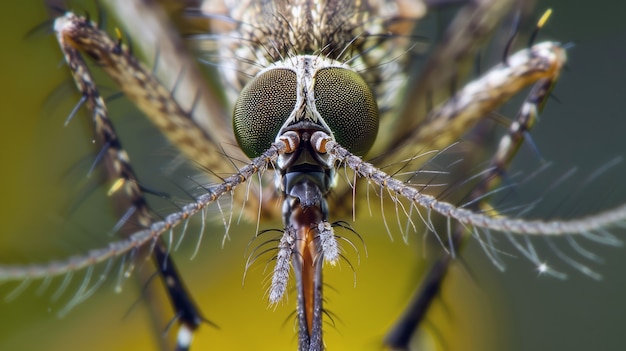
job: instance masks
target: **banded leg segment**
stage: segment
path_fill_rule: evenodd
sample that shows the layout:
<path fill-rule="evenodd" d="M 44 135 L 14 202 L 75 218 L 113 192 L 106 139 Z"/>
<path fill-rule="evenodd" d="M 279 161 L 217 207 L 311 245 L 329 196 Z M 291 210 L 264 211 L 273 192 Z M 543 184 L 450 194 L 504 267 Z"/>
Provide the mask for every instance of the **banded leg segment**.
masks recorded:
<path fill-rule="evenodd" d="M 232 131 L 213 131 L 211 135 L 198 126 L 191 116 L 191 110 L 187 111 L 182 108 L 167 89 L 130 53 L 128 47 L 122 43 L 121 38 L 114 40 L 87 19 L 69 13 L 55 21 L 55 30 L 67 44 L 85 53 L 116 82 L 125 95 L 135 103 L 144 113 L 185 156 L 205 169 L 211 170 L 213 175 L 232 174 L 233 168 L 220 145 L 221 142 L 232 143 Z M 246 194 L 236 191 L 234 200 L 240 203 L 258 203 L 257 195 L 253 191 Z M 278 215 L 272 212 L 273 206 L 261 206 L 261 210 L 270 211 L 262 214 L 270 217 Z M 250 218 L 257 218 L 258 212 L 251 206 L 245 206 Z M 221 140 L 214 140 L 212 134 L 219 134 L 225 138 Z"/>
<path fill-rule="evenodd" d="M 95 83 L 78 49 L 74 40 L 66 35 L 64 18 L 55 23 L 55 28 L 57 39 L 78 89 L 82 93 L 81 104 L 83 100 L 91 112 L 96 136 L 100 139 L 99 142 L 102 146 L 100 153 L 106 165 L 107 172 L 115 181 L 109 191 L 109 196 L 122 191 L 132 204 L 123 217 L 127 219 L 133 217 L 141 227 L 145 227 L 150 225 L 152 221 L 151 215 L 136 176 L 130 164 L 130 160 L 126 152 L 123 148 L 108 115 L 108 111 L 103 98 L 99 94 Z"/>
<path fill-rule="evenodd" d="M 76 49 L 85 53 L 118 84 L 120 88 L 145 114 L 179 148 L 190 158 L 202 166 L 220 172 L 231 172 L 223 168 L 223 161 L 217 156 L 222 154 L 216 141 L 211 139 L 208 135 L 194 124 L 188 113 L 181 108 L 172 97 L 171 93 L 156 80 L 129 52 L 127 47 L 122 43 L 121 38 L 115 41 L 84 18 L 69 13 L 62 17 L 58 18 L 55 23 L 55 30 L 66 46 L 70 45 Z"/>
<path fill-rule="evenodd" d="M 204 318 L 196 303 L 187 289 L 171 257 L 167 248 L 161 239 L 155 244 L 153 257 L 160 275 L 167 290 L 167 294 L 169 298 L 175 314 L 173 321 L 177 321 L 179 325 L 177 336 L 175 351 L 186 351 L 190 349 L 194 333 L 204 321 L 214 325 Z"/>
<path fill-rule="evenodd" d="M 118 198 L 121 208 L 127 208 L 119 221 L 115 231 L 121 233 L 132 233 L 136 228 L 133 223 L 142 228 L 148 228 L 154 221 L 144 195 L 126 152 L 122 147 L 121 143 L 109 118 L 106 106 L 85 63 L 80 54 L 73 38 L 67 35 L 67 16 L 61 18 L 55 24 L 57 38 L 78 89 L 81 93 L 86 104 L 92 114 L 96 133 L 102 146 L 101 154 L 106 165 L 108 177 L 115 180 L 109 191 L 110 196 L 123 190 L 124 196 Z M 181 324 L 178 335 L 177 349 L 187 351 L 193 330 L 197 329 L 204 319 L 184 285 L 178 273 L 162 239 L 158 237 L 154 244 L 153 258 L 166 288 L 177 318 Z M 99 56 L 94 52 L 88 52 L 90 56 Z M 118 48 L 112 51 L 122 50 L 118 43 Z M 121 203 L 130 202 L 129 206 Z M 71 17 L 77 21 L 78 17 Z M 125 274 L 130 274 L 130 269 Z"/>
<path fill-rule="evenodd" d="M 457 140 L 468 130 L 480 120 L 489 116 L 490 112 L 494 111 L 523 89 L 528 86 L 542 80 L 556 80 L 566 60 L 565 50 L 560 44 L 552 42 L 544 42 L 520 51 L 509 57 L 506 63 L 501 63 L 486 73 L 480 78 L 470 83 L 457 92 L 449 101 L 433 110 L 419 126 L 414 129 L 404 129 L 406 135 L 393 145 L 392 149 L 398 151 L 389 153 L 396 159 L 410 158 L 416 150 L 416 145 L 423 145 L 430 148 L 438 149 L 449 145 L 452 141 Z"/>

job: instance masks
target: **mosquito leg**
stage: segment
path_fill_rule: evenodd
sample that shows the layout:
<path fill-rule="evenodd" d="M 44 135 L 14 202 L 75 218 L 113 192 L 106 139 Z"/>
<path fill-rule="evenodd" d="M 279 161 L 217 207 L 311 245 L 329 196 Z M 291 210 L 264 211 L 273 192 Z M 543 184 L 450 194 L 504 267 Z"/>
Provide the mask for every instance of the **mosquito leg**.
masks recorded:
<path fill-rule="evenodd" d="M 191 295 L 186 288 L 163 241 L 160 239 L 154 249 L 154 253 L 153 258 L 168 292 L 168 296 L 175 312 L 175 318 L 179 325 L 175 351 L 186 351 L 190 349 L 194 331 L 204 322 L 208 322 L 202 315 Z"/>
<path fill-rule="evenodd" d="M 231 137 L 232 132 L 214 131 L 210 135 L 193 120 L 190 111 L 183 109 L 174 98 L 171 92 L 158 81 L 130 52 L 118 32 L 118 39 L 114 40 L 87 19 L 69 13 L 55 21 L 55 31 L 69 44 L 87 55 L 116 82 L 125 95 L 136 104 L 153 123 L 162 131 L 164 135 L 190 159 L 205 169 L 211 170 L 212 174 L 232 174 L 233 166 L 221 147 L 222 143 L 235 144 Z M 242 203 L 258 203 L 255 192 L 234 192 L 235 201 Z M 245 206 L 250 218 L 256 218 L 258 214 L 254 206 Z M 261 211 L 272 211 L 273 206 L 261 206 Z M 216 140 L 212 134 L 217 134 L 225 139 Z M 270 212 L 261 214 L 267 216 L 278 216 Z M 241 160 L 245 156 L 234 155 Z"/>
<path fill-rule="evenodd" d="M 122 231 L 129 232 L 128 224 L 137 223 L 144 228 L 149 227 L 153 221 L 150 211 L 127 154 L 122 145 L 109 118 L 106 106 L 86 65 L 77 49 L 75 41 L 66 35 L 66 25 L 64 21 L 69 16 L 65 16 L 54 26 L 57 30 L 57 38 L 76 84 L 93 116 L 96 133 L 103 148 L 103 157 L 109 178 L 116 179 L 108 193 L 113 194 L 122 191 L 130 203 L 116 228 Z M 176 315 L 181 323 L 178 345 L 183 345 L 189 341 L 193 332 L 199 325 L 203 319 L 192 298 L 186 290 L 170 256 L 166 254 L 165 245 L 162 239 L 158 238 L 155 243 L 153 257 L 165 284 Z M 189 345 L 179 348 L 184 351 Z M 100 54 L 89 52 L 91 56 Z"/>
<path fill-rule="evenodd" d="M 386 334 L 384 344 L 394 350 L 408 350 L 411 341 L 419 326 L 425 318 L 427 313 L 435 298 L 440 295 L 441 287 L 447 274 L 452 257 L 450 254 L 446 254 L 435 262 L 424 279 L 420 284 L 420 288 L 416 292 L 403 314 L 398 320 L 391 330 Z"/>
<path fill-rule="evenodd" d="M 486 195 L 492 190 L 497 187 L 501 176 L 505 173 L 515 155 L 524 141 L 526 135 L 533 126 L 539 113 L 542 109 L 553 87 L 555 81 L 547 78 L 536 83 L 523 104 L 516 118 L 510 126 L 506 134 L 502 136 L 498 147 L 488 166 L 489 171 L 483 174 L 478 184 L 470 195 L 470 201 L 479 200 L 469 206 L 473 211 L 488 208 Z M 385 340 L 386 345 L 394 349 L 402 350 L 407 349 L 414 334 L 426 317 L 427 313 L 435 298 L 439 296 L 442 285 L 446 278 L 453 259 L 452 253 L 445 252 L 432 266 L 403 314 L 388 333 Z M 452 243 L 447 244 L 458 251 L 462 247 L 467 236 L 465 226 L 457 225 L 451 236 Z"/>
<path fill-rule="evenodd" d="M 405 104 L 402 108 L 402 112 L 397 119 L 389 122 L 393 124 L 387 128 L 383 124 L 382 129 L 392 131 L 387 138 L 382 149 L 387 151 L 390 145 L 396 147 L 395 142 L 409 138 L 409 131 L 415 130 L 426 118 L 430 106 L 436 105 L 450 97 L 449 82 L 461 79 L 470 68 L 479 50 L 513 6 L 514 0 L 504 0 L 478 1 L 472 0 L 460 9 L 454 20 L 443 35 L 441 41 L 434 50 L 423 69 L 416 67 L 409 67 L 409 84 L 406 88 Z"/>
<path fill-rule="evenodd" d="M 524 88 L 543 79 L 556 80 L 566 60 L 565 50 L 558 43 L 544 42 L 520 51 L 509 57 L 508 63 L 501 63 L 476 80 L 470 83 L 457 92 L 450 100 L 430 113 L 420 127 L 411 131 L 409 136 L 395 147 L 404 155 L 409 151 L 409 145 L 417 143 L 435 148 L 447 146 L 451 140 L 456 140 L 473 125 L 493 111 Z"/>
<path fill-rule="evenodd" d="M 173 94 L 176 101 L 187 111 L 193 110 L 190 117 L 214 140 L 225 140 L 232 137 L 230 132 L 231 118 L 231 113 L 222 102 L 221 91 L 217 85 L 207 84 L 205 77 L 198 66 L 197 58 L 189 51 L 185 49 L 185 44 L 183 39 L 168 16 L 164 6 L 157 1 L 142 1 L 104 0 L 103 5 L 113 12 L 133 40 L 134 47 L 143 53 L 145 57 L 153 57 L 156 50 L 159 64 L 154 67 L 155 74 L 164 86 L 171 87 L 176 82 L 180 83 Z M 234 148 L 228 150 L 229 154 L 238 150 Z M 243 154 L 232 154 L 236 159 Z M 189 6 L 189 4 L 180 2 L 180 6 Z M 179 75 L 184 70 L 184 76 Z"/>
<path fill-rule="evenodd" d="M 558 76 L 543 78 L 537 82 L 525 100 L 516 118 L 510 126 L 506 134 L 502 137 L 496 152 L 492 158 L 488 167 L 489 171 L 484 173 L 476 186 L 469 196 L 470 202 L 469 208 L 475 211 L 482 209 L 494 213 L 492 208 L 488 205 L 486 195 L 498 186 L 501 177 L 506 171 L 528 132 L 533 126 L 539 113 L 543 108 Z M 406 349 L 415 332 L 424 319 L 433 301 L 439 294 L 453 258 L 453 253 L 446 252 L 432 267 L 422 283 L 421 288 L 417 290 L 405 312 L 386 337 L 386 344 L 391 347 L 399 349 Z M 453 233 L 449 236 L 451 241 L 448 246 L 457 250 L 461 248 L 467 238 L 465 226 L 457 225 Z M 538 27 L 542 26 L 546 19 L 542 18 Z"/>
<path fill-rule="evenodd" d="M 142 192 L 130 163 L 129 157 L 123 148 L 111 122 L 108 116 L 108 112 L 104 100 L 100 95 L 89 71 L 79 52 L 71 39 L 65 36 L 62 31 L 57 31 L 57 38 L 78 89 L 82 95 L 81 103 L 83 100 L 91 112 L 95 130 L 95 134 L 99 139 L 99 143 L 103 149 L 100 153 L 111 178 L 115 180 L 109 191 L 111 195 L 123 192 L 130 201 L 131 208 L 129 213 L 135 216 L 140 226 L 148 226 L 151 221 L 151 215 Z"/>

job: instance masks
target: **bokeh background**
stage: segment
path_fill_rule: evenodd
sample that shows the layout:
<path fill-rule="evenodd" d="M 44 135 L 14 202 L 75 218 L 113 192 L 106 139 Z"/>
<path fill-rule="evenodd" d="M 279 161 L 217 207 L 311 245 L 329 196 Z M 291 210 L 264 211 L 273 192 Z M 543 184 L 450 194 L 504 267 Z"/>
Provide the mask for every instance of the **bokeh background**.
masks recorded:
<path fill-rule="evenodd" d="M 25 263 L 60 258 L 105 245 L 113 239 L 109 231 L 115 221 L 109 201 L 98 190 L 88 191 L 97 182 L 84 178 L 93 160 L 92 133 L 83 113 L 65 128 L 63 122 L 78 99 L 52 35 L 43 30 L 27 33 L 50 17 L 41 1 L 6 2 L 0 12 L 1 73 L 0 176 L 0 263 Z M 592 266 L 605 277 L 599 282 L 584 276 L 556 258 L 540 239 L 537 244 L 550 262 L 570 274 L 566 281 L 540 276 L 524 258 L 505 257 L 507 272 L 499 272 L 476 245 L 469 245 L 463 256 L 465 267 L 458 264 L 435 307 L 427 329 L 443 339 L 448 350 L 589 350 L 622 350 L 626 308 L 625 250 L 583 241 L 586 247 L 606 260 L 605 264 Z M 520 201 L 535 199 L 574 166 L 579 170 L 568 182 L 551 190 L 535 213 L 566 216 L 587 214 L 626 201 L 626 164 L 617 165 L 591 184 L 583 184 L 587 176 L 620 155 L 626 156 L 626 110 L 623 103 L 626 90 L 626 23 L 622 18 L 626 4 L 607 1 L 539 1 L 539 11 L 551 6 L 556 12 L 540 37 L 575 42 L 567 68 L 554 93 L 559 102 L 551 100 L 532 135 L 544 159 L 555 162 L 551 169 L 533 183 L 522 188 Z M 197 258 L 190 262 L 197 232 L 190 231 L 188 244 L 175 254 L 181 271 L 207 317 L 221 328 L 203 326 L 196 349 L 295 349 L 295 336 L 289 314 L 295 302 L 294 297 L 275 308 L 266 306 L 263 263 L 252 267 L 242 287 L 246 248 L 256 229 L 253 225 L 238 224 L 230 232 L 231 239 L 222 247 L 223 225 L 208 230 Z M 154 349 L 166 325 L 153 321 L 141 296 L 142 284 L 132 279 L 125 283 L 123 293 L 115 293 L 112 282 L 103 286 L 91 298 L 60 318 L 56 315 L 79 288 L 82 272 L 56 302 L 51 297 L 61 281 L 57 278 L 43 294 L 37 294 L 38 281 L 8 302 L 0 301 L 0 350 L 91 350 Z M 336 329 L 327 328 L 328 349 L 381 349 L 381 338 L 418 283 L 423 266 L 418 266 L 423 251 L 421 235 L 410 236 L 408 246 L 397 234 L 392 243 L 375 212 L 372 218 L 364 210 L 354 227 L 365 237 L 369 256 L 356 265 L 356 256 L 350 256 L 356 270 L 356 289 L 352 270 L 345 263 L 327 275 L 333 289 L 327 289 L 331 311 L 336 314 Z M 167 174 L 168 167 L 159 166 L 175 154 L 155 131 L 121 98 L 111 104 L 113 116 L 137 169 L 157 187 L 172 187 L 174 175 L 154 179 L 153 174 Z M 526 148 L 515 163 L 515 169 L 529 172 L 541 166 L 536 154 Z M 0 284 L 1 297 L 12 294 L 15 283 Z M 621 239 L 626 232 L 613 231 Z"/>

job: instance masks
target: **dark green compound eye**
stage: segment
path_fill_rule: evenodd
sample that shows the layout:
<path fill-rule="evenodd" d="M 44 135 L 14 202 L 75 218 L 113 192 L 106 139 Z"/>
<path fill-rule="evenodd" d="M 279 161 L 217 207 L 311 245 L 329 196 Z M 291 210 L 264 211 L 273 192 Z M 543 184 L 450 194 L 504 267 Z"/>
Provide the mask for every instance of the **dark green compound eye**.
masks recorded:
<path fill-rule="evenodd" d="M 273 69 L 258 75 L 243 88 L 235 104 L 233 119 L 233 126 L 235 135 L 240 147 L 248 157 L 253 158 L 259 156 L 271 146 L 284 123 L 295 108 L 296 100 L 297 78 L 295 72 L 287 69 Z"/>
<path fill-rule="evenodd" d="M 363 155 L 370 149 L 376 139 L 379 123 L 378 108 L 372 92 L 360 75 L 353 71 L 337 67 L 320 69 L 315 75 L 314 92 L 316 109 L 332 131 L 337 142 L 351 152 L 357 155 Z"/>

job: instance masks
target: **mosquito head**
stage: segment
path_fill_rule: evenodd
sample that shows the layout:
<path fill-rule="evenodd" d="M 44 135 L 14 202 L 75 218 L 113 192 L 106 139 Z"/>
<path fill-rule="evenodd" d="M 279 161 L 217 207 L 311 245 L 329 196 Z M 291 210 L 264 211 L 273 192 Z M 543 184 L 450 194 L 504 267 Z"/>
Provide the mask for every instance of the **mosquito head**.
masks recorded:
<path fill-rule="evenodd" d="M 277 63 L 261 71 L 244 87 L 235 104 L 233 119 L 233 125 L 236 138 L 243 151 L 251 158 L 258 156 L 287 131 L 297 131 L 302 125 L 311 130 L 319 130 L 333 136 L 336 141 L 354 154 L 363 155 L 372 147 L 378 131 L 379 121 L 378 108 L 373 93 L 360 75 L 344 64 L 320 56 L 300 55 Z"/>

